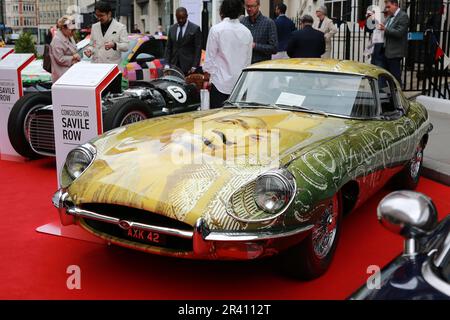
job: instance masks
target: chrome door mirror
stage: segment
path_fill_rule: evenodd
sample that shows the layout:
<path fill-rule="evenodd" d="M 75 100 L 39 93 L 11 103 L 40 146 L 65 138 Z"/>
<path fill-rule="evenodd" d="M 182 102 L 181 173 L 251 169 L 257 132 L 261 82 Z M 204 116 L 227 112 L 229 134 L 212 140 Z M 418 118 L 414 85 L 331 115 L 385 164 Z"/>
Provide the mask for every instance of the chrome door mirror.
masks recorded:
<path fill-rule="evenodd" d="M 406 190 L 393 192 L 382 199 L 378 207 L 377 212 L 378 220 L 384 227 L 392 232 L 402 235 L 406 239 L 405 246 L 405 254 L 409 255 L 413 255 L 417 253 L 416 244 L 415 239 L 425 236 L 435 228 L 438 220 L 437 215 L 437 211 L 434 204 L 430 198 L 420 193 Z"/>

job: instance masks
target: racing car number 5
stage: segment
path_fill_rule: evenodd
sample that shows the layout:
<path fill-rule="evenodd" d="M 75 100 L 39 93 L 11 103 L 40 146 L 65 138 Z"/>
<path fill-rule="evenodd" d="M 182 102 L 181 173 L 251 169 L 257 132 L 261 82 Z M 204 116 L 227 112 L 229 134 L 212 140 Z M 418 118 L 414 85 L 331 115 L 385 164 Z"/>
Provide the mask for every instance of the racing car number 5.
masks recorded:
<path fill-rule="evenodd" d="M 171 86 L 167 87 L 168 92 L 172 95 L 173 98 L 180 103 L 185 103 L 187 100 L 187 95 L 185 91 L 181 88 L 177 86 Z"/>

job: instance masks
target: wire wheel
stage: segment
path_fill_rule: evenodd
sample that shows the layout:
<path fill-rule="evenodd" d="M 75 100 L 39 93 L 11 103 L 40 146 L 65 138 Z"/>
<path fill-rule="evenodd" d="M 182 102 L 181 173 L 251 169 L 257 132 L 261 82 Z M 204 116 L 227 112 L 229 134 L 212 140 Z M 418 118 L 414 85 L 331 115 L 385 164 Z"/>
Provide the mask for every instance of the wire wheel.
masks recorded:
<path fill-rule="evenodd" d="M 312 236 L 313 248 L 316 255 L 320 260 L 327 256 L 333 246 L 335 239 L 337 231 L 337 227 L 339 212 L 339 207 L 337 195 L 334 195 L 332 201 L 324 211 L 322 215 L 319 220 L 314 227 L 312 232 Z"/>
<path fill-rule="evenodd" d="M 132 111 L 125 115 L 120 124 L 120 126 L 122 126 L 133 123 L 138 122 L 144 120 L 148 118 L 143 112 L 137 111 Z"/>

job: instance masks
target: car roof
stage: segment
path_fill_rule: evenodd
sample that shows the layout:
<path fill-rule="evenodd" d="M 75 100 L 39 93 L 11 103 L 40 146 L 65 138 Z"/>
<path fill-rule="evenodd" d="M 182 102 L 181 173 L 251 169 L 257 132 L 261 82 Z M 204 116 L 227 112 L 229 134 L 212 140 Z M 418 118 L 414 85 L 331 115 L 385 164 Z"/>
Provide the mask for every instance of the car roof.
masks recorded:
<path fill-rule="evenodd" d="M 289 70 L 309 71 L 324 72 L 339 73 L 360 75 L 369 76 L 377 78 L 380 73 L 388 73 L 383 69 L 374 65 L 352 61 L 346 60 L 312 58 L 294 58 L 292 59 L 282 59 L 270 60 L 254 64 L 245 69 L 247 70 L 260 69 Z"/>

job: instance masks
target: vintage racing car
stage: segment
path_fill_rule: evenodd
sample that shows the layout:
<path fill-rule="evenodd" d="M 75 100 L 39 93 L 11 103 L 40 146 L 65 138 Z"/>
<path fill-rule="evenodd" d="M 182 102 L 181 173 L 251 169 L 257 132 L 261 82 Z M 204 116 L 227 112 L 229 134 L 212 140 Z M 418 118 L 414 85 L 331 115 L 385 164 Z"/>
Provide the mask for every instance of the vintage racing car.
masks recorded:
<path fill-rule="evenodd" d="M 311 59 L 270 60 L 253 65 L 244 70 L 224 108 L 206 111 L 200 111 L 151 119 L 115 129 L 71 151 L 68 155 L 61 177 L 62 185 L 52 198 L 64 225 L 76 223 L 89 232 L 113 244 L 152 253 L 183 258 L 206 259 L 253 259 L 280 253 L 281 267 L 286 273 L 302 279 L 310 279 L 322 275 L 328 268 L 335 252 L 342 226 L 342 217 L 359 206 L 393 177 L 398 188 L 414 189 L 419 181 L 424 150 L 432 127 L 426 109 L 418 103 L 405 98 L 397 81 L 383 69 L 370 65 L 348 61 Z"/>

